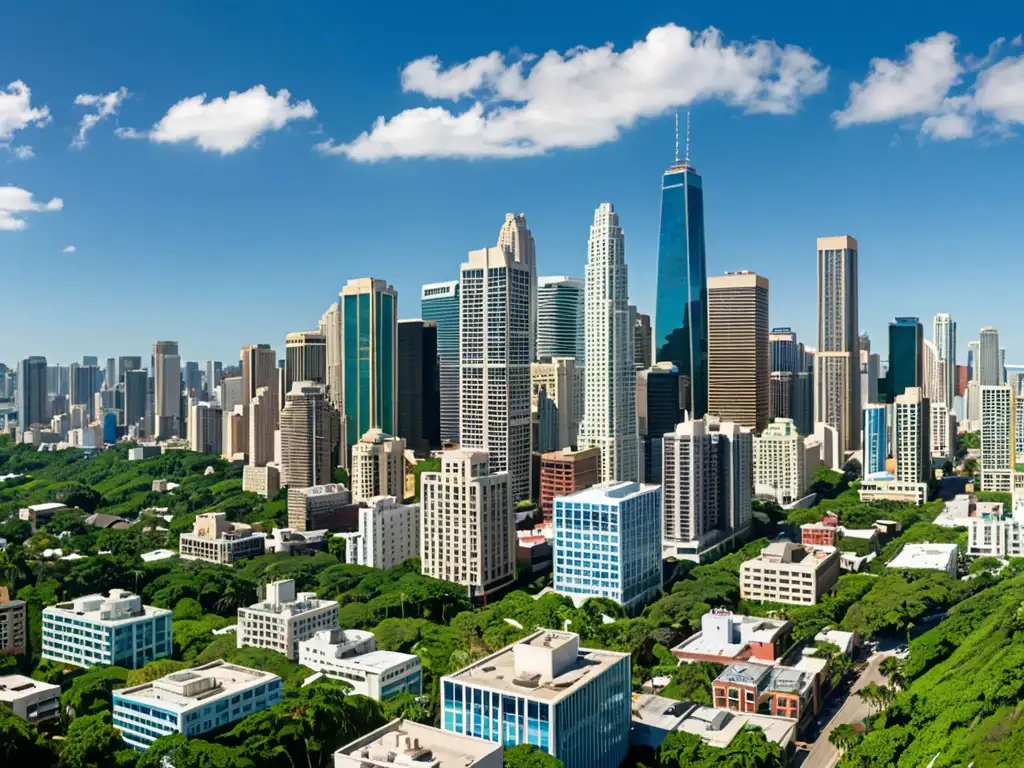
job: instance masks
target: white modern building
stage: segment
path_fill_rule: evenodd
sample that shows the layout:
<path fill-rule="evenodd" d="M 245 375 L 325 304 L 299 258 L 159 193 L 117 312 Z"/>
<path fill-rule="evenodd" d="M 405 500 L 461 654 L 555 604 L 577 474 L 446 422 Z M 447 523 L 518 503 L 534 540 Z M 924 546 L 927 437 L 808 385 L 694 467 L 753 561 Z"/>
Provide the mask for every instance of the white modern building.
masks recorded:
<path fill-rule="evenodd" d="M 895 397 L 896 436 L 895 440 L 896 466 L 895 479 L 901 482 L 928 482 L 932 476 L 931 468 L 930 407 L 928 398 L 924 397 L 923 390 L 919 387 L 908 387 L 905 392 Z"/>
<path fill-rule="evenodd" d="M 390 651 L 376 650 L 365 654 L 344 659 L 336 659 L 315 669 L 319 669 L 329 678 L 342 680 L 352 686 L 354 694 L 366 696 L 377 701 L 385 701 L 396 696 L 407 693 L 416 696 L 422 695 L 422 663 L 418 655 Z M 310 658 L 308 662 L 313 663 L 315 659 Z"/>
<path fill-rule="evenodd" d="M 933 337 L 938 359 L 942 362 L 945 374 L 944 387 L 944 395 L 941 399 L 950 408 L 956 393 L 956 359 L 957 339 L 956 322 L 952 320 L 948 313 L 939 313 L 934 316 L 933 323 Z"/>
<path fill-rule="evenodd" d="M 498 235 L 497 246 L 510 253 L 515 262 L 526 268 L 529 273 L 529 324 L 530 362 L 536 361 L 536 341 L 538 337 L 538 284 L 535 242 L 527 223 L 525 214 L 506 213 L 505 219 Z"/>
<path fill-rule="evenodd" d="M 265 548 L 264 535 L 254 532 L 249 525 L 229 522 L 225 513 L 204 513 L 196 516 L 192 533 L 181 534 L 179 538 L 179 554 L 182 560 L 199 560 L 219 564 L 230 565 L 240 559 L 264 554 Z"/>
<path fill-rule="evenodd" d="M 905 544 L 896 557 L 889 561 L 887 567 L 897 569 L 913 569 L 934 570 L 944 572 L 952 578 L 956 578 L 958 573 L 958 546 L 954 544 L 933 543 Z"/>
<path fill-rule="evenodd" d="M 869 503 L 877 501 L 891 501 L 921 505 L 927 501 L 928 493 L 928 484 L 924 482 L 906 482 L 895 479 L 891 473 L 878 473 L 863 480 L 858 491 L 859 500 L 863 503 Z"/>
<path fill-rule="evenodd" d="M 338 626 L 338 602 L 320 599 L 312 592 L 296 592 L 295 580 L 281 580 L 266 585 L 266 599 L 247 608 L 239 608 L 238 613 L 237 648 L 249 646 L 277 651 L 293 661 L 298 658 L 300 642 L 311 638 L 316 632 Z"/>
<path fill-rule="evenodd" d="M 957 418 L 955 412 L 948 408 L 944 402 L 930 403 L 930 429 L 931 457 L 953 460 L 956 448 L 957 426 Z"/>
<path fill-rule="evenodd" d="M 775 418 L 761 434 L 753 439 L 754 456 L 753 467 L 755 493 L 760 496 L 771 496 L 781 505 L 789 504 L 803 497 L 812 483 L 815 470 L 819 462 L 820 447 L 816 439 L 801 436 L 791 418 Z"/>
<path fill-rule="evenodd" d="M 474 768 L 503 768 L 503 746 L 484 739 L 451 733 L 411 721 L 398 719 L 346 745 L 333 754 L 333 768 Z"/>
<path fill-rule="evenodd" d="M 37 724 L 60 718 L 60 705 L 61 687 L 19 675 L 0 676 L 0 707 L 5 707 L 15 715 L 33 724 Z"/>
<path fill-rule="evenodd" d="M 612 203 L 602 203 L 595 212 L 588 243 L 588 260 L 586 268 L 585 335 L 586 354 L 584 419 L 580 429 L 579 444 L 581 448 L 599 448 L 601 452 L 601 480 L 607 482 L 615 480 L 635 482 L 640 480 L 639 436 L 636 415 L 636 378 L 634 354 L 635 309 L 628 302 L 628 270 L 624 260 L 625 252 L 624 235 Z"/>
<path fill-rule="evenodd" d="M 392 496 L 403 500 L 405 489 L 405 463 L 404 454 L 407 442 L 401 438 L 392 437 L 379 429 L 371 429 L 364 434 L 352 448 L 352 459 L 350 475 L 350 484 L 353 497 L 357 500 L 363 500 L 381 496 Z"/>
<path fill-rule="evenodd" d="M 740 599 L 802 605 L 816 604 L 822 596 L 832 590 L 840 576 L 840 560 L 838 551 L 833 547 L 810 547 L 786 541 L 776 541 L 764 548 L 756 558 L 743 562 L 740 571 Z"/>
<path fill-rule="evenodd" d="M 1013 474 L 1016 462 L 1016 439 L 1015 435 L 1016 421 L 1016 397 L 1010 385 L 999 384 L 994 386 L 982 385 L 980 389 L 981 397 L 981 452 L 982 490 L 1009 493 L 1013 492 Z"/>
<path fill-rule="evenodd" d="M 384 569 L 390 569 L 410 559 L 420 557 L 420 505 L 399 503 L 394 496 L 378 496 L 369 498 L 364 501 L 365 506 L 359 510 L 359 532 L 338 534 L 346 539 L 346 563 Z"/>

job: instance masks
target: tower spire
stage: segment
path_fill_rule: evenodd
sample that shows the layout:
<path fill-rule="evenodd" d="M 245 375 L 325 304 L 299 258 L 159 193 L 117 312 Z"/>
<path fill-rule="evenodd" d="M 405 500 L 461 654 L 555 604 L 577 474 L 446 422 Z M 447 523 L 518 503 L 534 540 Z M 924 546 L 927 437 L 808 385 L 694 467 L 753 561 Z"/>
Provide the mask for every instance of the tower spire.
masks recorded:
<path fill-rule="evenodd" d="M 688 165 L 690 160 L 690 113 L 688 109 L 686 116 L 686 133 L 685 154 L 685 158 L 684 162 Z M 678 137 L 677 139 L 677 161 L 678 159 Z M 677 136 L 678 134 L 678 128 L 677 130 Z"/>
<path fill-rule="evenodd" d="M 675 113 L 675 153 L 674 157 L 675 159 L 675 163 L 678 164 L 679 160 L 679 127 L 678 110 Z"/>

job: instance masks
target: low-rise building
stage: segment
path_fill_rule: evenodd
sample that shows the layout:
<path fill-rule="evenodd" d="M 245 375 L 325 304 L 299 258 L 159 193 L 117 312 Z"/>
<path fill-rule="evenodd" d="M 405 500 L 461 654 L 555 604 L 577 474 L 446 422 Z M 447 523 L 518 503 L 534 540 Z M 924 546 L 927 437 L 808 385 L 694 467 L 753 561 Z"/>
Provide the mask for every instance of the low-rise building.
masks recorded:
<path fill-rule="evenodd" d="M 300 643 L 299 663 L 308 668 L 320 671 L 330 678 L 342 680 L 352 686 L 353 693 L 366 696 L 377 701 L 384 701 L 405 692 L 418 696 L 422 693 L 422 661 L 418 655 L 390 651 L 374 650 L 351 656 L 336 656 L 337 646 L 324 639 L 325 632 L 318 632 L 314 638 Z"/>
<path fill-rule="evenodd" d="M 145 750 L 159 737 L 178 732 L 188 737 L 198 736 L 268 708 L 282 700 L 281 678 L 274 674 L 217 660 L 204 665 L 176 672 L 151 682 L 113 692 L 113 724 L 121 733 L 126 744 L 138 750 Z"/>
<path fill-rule="evenodd" d="M 187 560 L 201 560 L 213 563 L 230 565 L 241 559 L 261 555 L 265 553 L 265 543 L 263 534 L 255 532 L 247 525 L 229 522 L 225 513 L 205 513 L 196 516 L 192 533 L 181 534 L 179 538 L 179 553 L 181 558 Z"/>
<path fill-rule="evenodd" d="M 318 551 L 327 551 L 326 530 L 317 530 L 299 531 L 289 528 L 273 528 L 271 534 L 265 537 L 265 549 L 267 553 L 300 554 L 312 554 Z"/>
<path fill-rule="evenodd" d="M 540 509 L 545 520 L 552 520 L 554 499 L 559 496 L 569 495 L 585 489 L 597 484 L 600 480 L 600 448 L 589 448 L 577 450 L 567 449 L 542 454 L 540 458 L 539 487 Z"/>
<path fill-rule="evenodd" d="M 1001 502 L 984 502 L 978 501 L 977 496 L 972 493 L 957 494 L 954 499 L 944 502 L 943 511 L 932 521 L 936 525 L 952 528 L 967 528 L 973 519 L 1002 519 L 1005 513 L 1004 506 Z"/>
<path fill-rule="evenodd" d="M 129 449 L 128 453 L 129 461 L 138 461 L 157 457 L 162 455 L 162 449 L 159 445 L 153 444 L 143 444 L 133 448 Z"/>
<path fill-rule="evenodd" d="M 1024 555 L 1024 518 L 1019 511 L 1013 516 L 1003 514 L 984 514 L 966 519 L 966 525 L 968 532 L 968 543 L 966 555 L 971 558 L 986 556 L 1001 558 L 1018 557 Z"/>
<path fill-rule="evenodd" d="M 358 532 L 341 534 L 346 540 L 346 562 L 376 568 L 389 569 L 420 555 L 420 510 L 418 504 L 402 504 L 393 496 L 378 496 L 366 499 L 359 510 Z"/>
<path fill-rule="evenodd" d="M 820 521 L 801 525 L 801 544 L 815 546 L 835 546 L 842 535 L 841 526 L 838 517 L 832 513 L 826 513 Z"/>
<path fill-rule="evenodd" d="M 802 722 L 817 712 L 820 707 L 818 682 L 815 674 L 792 667 L 768 667 L 757 665 L 734 664 L 730 666 L 715 679 L 712 686 L 715 707 L 743 713 L 764 713 Z"/>
<path fill-rule="evenodd" d="M 891 473 L 881 473 L 866 478 L 862 481 L 859 491 L 859 500 L 863 503 L 869 503 L 877 501 L 893 501 L 903 503 L 911 503 L 921 506 L 927 501 L 928 491 L 928 483 L 901 481 L 894 479 Z"/>
<path fill-rule="evenodd" d="M 336 660 L 348 659 L 375 651 L 377 647 L 375 635 L 368 631 L 335 627 L 316 632 L 312 638 L 300 642 L 298 662 L 309 669 L 330 672 L 331 665 Z"/>
<path fill-rule="evenodd" d="M 8 587 L 0 587 L 0 656 L 9 655 L 23 655 L 27 649 L 27 607 L 24 601 L 11 599 Z"/>
<path fill-rule="evenodd" d="M 915 570 L 914 569 L 941 571 L 946 573 L 952 578 L 956 578 L 958 573 L 958 548 L 956 544 L 933 543 L 905 544 L 896 557 L 887 564 L 888 568 Z"/>
<path fill-rule="evenodd" d="M 826 628 L 815 635 L 814 639 L 816 643 L 828 643 L 836 646 L 841 653 L 851 658 L 855 655 L 859 641 L 857 633 L 840 631 L 830 628 Z"/>
<path fill-rule="evenodd" d="M 22 521 L 26 521 L 31 523 L 33 532 L 36 532 L 37 526 L 49 522 L 57 511 L 69 509 L 66 505 L 58 502 L 51 502 L 47 503 L 35 504 L 19 509 L 18 519 Z"/>
<path fill-rule="evenodd" d="M 140 597 L 122 589 L 112 589 L 106 597 L 101 594 L 91 595 L 44 608 L 42 618 L 42 658 L 84 667 L 108 665 L 137 669 L 152 661 L 170 657 L 172 652 L 172 614 L 170 610 L 143 605 Z"/>
<path fill-rule="evenodd" d="M 487 740 L 444 731 L 407 720 L 399 719 L 373 731 L 346 745 L 334 753 L 333 768 L 437 768 L 503 768 L 503 746 Z"/>
<path fill-rule="evenodd" d="M 302 488 L 288 488 L 288 525 L 295 530 L 311 530 L 350 531 L 356 529 L 358 508 L 353 502 L 352 493 L 341 483 L 333 483 Z"/>
<path fill-rule="evenodd" d="M 36 724 L 60 718 L 60 705 L 61 687 L 18 675 L 0 676 L 0 705 L 9 709 L 17 716 L 31 723 Z"/>
<path fill-rule="evenodd" d="M 296 593 L 295 580 L 281 580 L 266 585 L 266 599 L 247 608 L 239 608 L 238 615 L 237 648 L 251 646 L 277 651 L 292 660 L 298 659 L 300 642 L 311 638 L 319 631 L 338 626 L 338 602 L 320 599 L 312 592 Z"/>
<path fill-rule="evenodd" d="M 777 541 L 765 547 L 757 557 L 742 564 L 740 574 L 740 593 L 742 599 L 794 604 L 816 604 L 820 598 L 834 587 L 840 574 L 840 561 L 837 549 L 830 547 L 809 547 L 786 541 Z"/>
<path fill-rule="evenodd" d="M 694 634 L 672 649 L 672 653 L 682 662 L 710 662 L 722 664 L 741 662 L 771 665 L 779 662 L 791 644 L 792 625 L 788 620 L 755 617 L 735 614 L 725 609 L 714 609 L 701 617 L 701 631 Z"/>

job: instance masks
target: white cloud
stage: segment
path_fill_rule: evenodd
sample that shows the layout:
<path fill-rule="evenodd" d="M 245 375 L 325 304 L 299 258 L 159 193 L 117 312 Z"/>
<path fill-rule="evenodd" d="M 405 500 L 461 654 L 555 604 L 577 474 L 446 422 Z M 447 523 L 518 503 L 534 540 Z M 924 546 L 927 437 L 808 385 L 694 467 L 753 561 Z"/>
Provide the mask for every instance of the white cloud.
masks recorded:
<path fill-rule="evenodd" d="M 998 121 L 1004 123 L 1024 123 L 1024 55 L 1013 58 L 1005 58 L 979 74 L 975 89 L 975 104 L 979 110 L 988 113 Z"/>
<path fill-rule="evenodd" d="M 16 231 L 25 229 L 27 225 L 23 214 L 35 212 L 49 212 L 63 210 L 63 201 L 59 198 L 54 198 L 45 203 L 35 201 L 31 192 L 14 186 L 0 186 L 0 230 Z"/>
<path fill-rule="evenodd" d="M 77 248 L 73 245 L 67 245 L 69 246 L 65 246 L 62 250 L 62 253 L 72 253 L 76 252 Z"/>
<path fill-rule="evenodd" d="M 50 120 L 50 113 L 46 106 L 36 108 L 31 106 L 31 90 L 23 81 L 13 81 L 4 89 L 0 90 L 0 140 L 10 141 L 16 132 L 25 128 L 30 125 L 43 126 Z"/>
<path fill-rule="evenodd" d="M 242 93 L 232 91 L 226 98 L 220 97 L 207 101 L 206 93 L 181 100 L 170 108 L 164 117 L 147 132 L 141 132 L 131 128 L 118 128 L 115 133 L 120 137 L 128 139 L 145 138 L 158 143 L 174 143 L 193 142 L 206 151 L 216 151 L 223 155 L 231 154 L 249 147 L 264 133 L 279 130 L 292 120 L 313 118 L 317 112 L 309 100 L 292 102 L 290 91 L 282 89 L 272 96 L 263 85 L 257 85 Z"/>
<path fill-rule="evenodd" d="M 726 42 L 714 27 L 698 33 L 671 24 L 651 30 L 645 39 L 618 53 L 610 43 L 597 48 L 576 47 L 562 54 L 551 50 L 539 58 L 528 54 L 510 62 L 498 51 L 446 68 L 432 55 L 409 63 L 402 72 L 402 90 L 432 99 L 460 100 L 471 96 L 475 102 L 460 110 L 434 105 L 407 109 L 390 118 L 379 117 L 371 129 L 345 145 L 326 140 L 315 147 L 325 154 L 343 154 L 357 161 L 373 161 L 397 157 L 512 157 L 542 154 L 554 148 L 585 148 L 613 141 L 640 119 L 660 116 L 679 106 L 714 99 L 750 112 L 785 114 L 797 111 L 805 97 L 821 92 L 827 84 L 828 69 L 799 46 L 781 46 L 772 41 Z"/>
<path fill-rule="evenodd" d="M 88 131 L 101 121 L 110 116 L 116 116 L 122 103 L 129 95 L 127 88 L 123 86 L 117 90 L 106 94 L 79 94 L 74 101 L 75 105 L 93 108 L 95 110 L 84 115 L 80 122 L 78 132 L 72 142 L 70 147 L 80 149 L 86 145 L 86 135 Z"/>
<path fill-rule="evenodd" d="M 28 145 L 23 145 L 13 146 L 8 142 L 0 145 L 12 153 L 16 159 L 25 160 L 35 157 L 34 149 Z"/>

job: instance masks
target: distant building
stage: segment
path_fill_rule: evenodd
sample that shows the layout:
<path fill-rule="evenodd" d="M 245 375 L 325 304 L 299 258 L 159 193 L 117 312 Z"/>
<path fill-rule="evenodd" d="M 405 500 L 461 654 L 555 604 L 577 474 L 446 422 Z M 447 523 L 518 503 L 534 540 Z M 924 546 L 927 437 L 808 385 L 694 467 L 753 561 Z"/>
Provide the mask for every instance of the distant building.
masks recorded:
<path fill-rule="evenodd" d="M 921 505 L 927 501 L 928 491 L 928 484 L 923 482 L 905 482 L 894 479 L 893 475 L 889 473 L 881 473 L 863 480 L 858 492 L 859 500 L 863 503 L 869 503 L 877 501 L 891 501 Z"/>
<path fill-rule="evenodd" d="M 584 407 L 584 369 L 572 358 L 555 357 L 546 363 L 535 363 L 531 365 L 531 410 L 535 431 L 533 442 L 534 450 L 542 452 L 554 451 L 577 445 L 579 429 Z"/>
<path fill-rule="evenodd" d="M 365 499 L 363 507 L 359 509 L 359 532 L 341 534 L 346 540 L 346 555 L 345 562 L 354 564 L 383 569 L 393 568 L 410 559 L 420 557 L 420 510 L 417 504 L 402 504 L 393 496 L 378 496 Z"/>
<path fill-rule="evenodd" d="M 422 286 L 421 311 L 424 320 L 434 322 L 437 327 L 437 348 L 440 388 L 440 440 L 458 443 L 460 439 L 460 424 L 459 419 L 460 355 L 459 351 L 460 319 L 459 280 L 443 283 L 430 284 Z"/>
<path fill-rule="evenodd" d="M 318 330 L 293 332 L 286 335 L 285 361 L 285 391 L 290 391 L 293 384 L 297 381 L 308 381 L 327 386 L 327 337 Z"/>
<path fill-rule="evenodd" d="M 635 316 L 634 327 L 634 358 L 637 371 L 642 371 L 651 368 L 654 363 L 653 356 L 653 332 L 650 315 L 637 312 Z"/>
<path fill-rule="evenodd" d="M 982 385 L 980 389 L 981 413 L 981 490 L 1011 493 L 1013 489 L 1013 473 L 1016 467 L 1016 444 L 1015 435 L 1017 398 L 1010 385 L 998 384 L 992 386 Z"/>
<path fill-rule="evenodd" d="M 584 319 L 585 283 L 583 279 L 563 276 L 538 277 L 537 296 L 537 323 L 536 356 L 540 362 L 546 363 L 557 357 L 573 358 L 578 366 L 582 367 L 585 363 L 585 323 Z"/>
<path fill-rule="evenodd" d="M 281 482 L 279 469 L 274 465 L 256 466 L 247 463 L 243 468 L 243 491 L 252 492 L 269 499 L 275 498 L 280 491 Z"/>
<path fill-rule="evenodd" d="M 636 390 L 637 418 L 643 464 L 641 468 L 643 481 L 650 483 L 662 483 L 662 471 L 664 436 L 673 432 L 682 419 L 680 406 L 684 385 L 680 377 L 679 369 L 671 363 L 662 362 L 637 373 Z"/>
<path fill-rule="evenodd" d="M 159 445 L 151 445 L 141 445 L 137 447 L 129 449 L 129 460 L 132 461 L 144 460 L 150 458 L 154 458 L 162 455 L 162 451 Z"/>
<path fill-rule="evenodd" d="M 222 451 L 222 439 L 223 433 L 222 412 L 219 406 L 206 402 L 193 402 L 189 408 L 188 431 L 190 450 L 197 452 L 219 455 Z"/>
<path fill-rule="evenodd" d="M 672 649 L 673 656 L 684 662 L 708 662 L 722 664 L 741 662 L 771 665 L 777 663 L 790 647 L 793 626 L 789 621 L 736 614 L 724 609 L 714 609 L 702 616 L 700 630 Z"/>
<path fill-rule="evenodd" d="M 540 472 L 540 507 L 545 520 L 551 520 L 553 513 L 553 502 L 555 497 L 568 495 L 597 484 L 599 480 L 600 449 L 595 448 L 577 450 L 564 450 L 542 454 Z"/>
<path fill-rule="evenodd" d="M 885 471 L 888 454 L 888 441 L 887 408 L 886 404 L 870 404 L 863 409 L 863 451 L 862 474 L 865 478 L 876 473 Z"/>
<path fill-rule="evenodd" d="M 25 601 L 11 599 L 8 587 L 0 587 L 0 656 L 9 655 L 24 655 L 27 650 L 27 607 Z"/>
<path fill-rule="evenodd" d="M 295 382 L 285 398 L 285 405 L 280 414 L 281 454 L 280 466 L 281 484 L 293 488 L 304 488 L 323 484 L 331 480 L 331 446 L 328 407 L 323 386 L 309 382 Z"/>
<path fill-rule="evenodd" d="M 0 676 L 0 707 L 4 707 L 15 715 L 35 725 L 60 718 L 60 705 L 61 687 L 15 674 Z"/>
<path fill-rule="evenodd" d="M 314 592 L 296 592 L 295 580 L 280 580 L 266 585 L 266 599 L 247 608 L 239 608 L 236 640 L 238 649 L 249 646 L 273 650 L 294 661 L 298 659 L 300 642 L 312 638 L 316 632 L 338 627 L 338 605 L 336 601 L 319 599 Z"/>
<path fill-rule="evenodd" d="M 181 359 L 178 352 L 178 343 L 174 341 L 156 341 L 153 346 L 154 378 L 153 414 L 154 418 L 154 436 L 159 439 L 181 435 Z"/>
<path fill-rule="evenodd" d="M 352 448 L 352 460 L 350 478 L 351 491 L 356 501 L 381 496 L 393 496 L 399 499 L 404 499 L 405 473 L 404 453 L 406 448 L 406 441 L 383 432 L 379 429 L 371 429 L 364 434 Z"/>
<path fill-rule="evenodd" d="M 334 752 L 334 768 L 385 768 L 389 766 L 416 766 L 418 762 L 425 768 L 503 768 L 503 749 L 501 745 L 479 738 L 447 732 L 409 720 L 398 719 L 365 735 Z"/>
<path fill-rule="evenodd" d="M 333 531 L 350 530 L 346 523 L 354 524 L 357 515 L 351 492 L 342 484 L 333 483 L 303 488 L 288 488 L 288 526 L 298 531 L 327 529 Z"/>
<path fill-rule="evenodd" d="M 932 477 L 930 425 L 931 427 L 930 403 L 920 387 L 911 387 L 895 398 L 896 481 L 905 482 L 928 482 Z"/>
<path fill-rule="evenodd" d="M 265 545 L 263 536 L 255 533 L 248 526 L 228 522 L 225 513 L 204 513 L 196 516 L 192 533 L 181 534 L 179 538 L 179 552 L 181 559 L 188 560 L 192 559 L 221 564 L 230 565 L 243 558 L 264 554 Z"/>
<path fill-rule="evenodd" d="M 764 548 L 757 557 L 742 564 L 740 572 L 740 599 L 792 604 L 816 604 L 822 596 L 832 590 L 838 580 L 840 569 L 838 552 L 833 548 L 812 548 L 785 541 L 776 541 Z"/>

